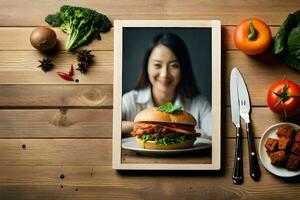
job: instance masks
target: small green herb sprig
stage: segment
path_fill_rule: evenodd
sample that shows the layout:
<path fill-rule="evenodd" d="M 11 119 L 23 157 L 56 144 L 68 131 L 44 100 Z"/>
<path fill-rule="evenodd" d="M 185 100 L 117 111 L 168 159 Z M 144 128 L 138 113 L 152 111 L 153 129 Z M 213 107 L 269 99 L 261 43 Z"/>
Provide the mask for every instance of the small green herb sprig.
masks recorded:
<path fill-rule="evenodd" d="M 157 108 L 157 111 L 168 113 L 173 113 L 182 112 L 182 107 L 178 105 L 174 105 L 170 102 L 165 103 L 167 104 L 162 105 Z"/>

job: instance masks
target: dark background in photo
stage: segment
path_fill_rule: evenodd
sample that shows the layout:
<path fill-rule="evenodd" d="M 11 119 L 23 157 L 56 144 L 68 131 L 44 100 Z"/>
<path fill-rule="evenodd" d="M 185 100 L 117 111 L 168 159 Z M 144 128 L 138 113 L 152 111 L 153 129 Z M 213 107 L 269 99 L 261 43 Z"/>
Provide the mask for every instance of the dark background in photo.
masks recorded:
<path fill-rule="evenodd" d="M 186 44 L 191 60 L 194 77 L 198 88 L 201 94 L 205 96 L 211 104 L 212 81 L 211 77 L 212 73 L 211 54 L 211 28 L 182 28 L 176 27 L 172 28 L 158 27 L 127 27 L 123 29 L 123 43 L 122 78 L 123 76 L 122 85 L 122 94 L 132 90 L 138 77 L 142 67 L 143 58 L 149 44 L 155 36 L 161 33 L 168 32 L 175 34 L 181 38 Z"/>

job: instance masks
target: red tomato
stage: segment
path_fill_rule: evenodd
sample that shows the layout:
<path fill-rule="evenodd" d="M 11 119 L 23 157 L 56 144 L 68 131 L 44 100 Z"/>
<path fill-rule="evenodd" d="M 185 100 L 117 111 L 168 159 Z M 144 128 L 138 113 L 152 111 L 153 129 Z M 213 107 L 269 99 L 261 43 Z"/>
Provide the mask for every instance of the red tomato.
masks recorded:
<path fill-rule="evenodd" d="M 289 80 L 280 80 L 272 85 L 269 90 L 268 93 L 267 98 L 267 102 L 270 109 L 274 112 L 282 116 L 289 117 L 291 117 L 295 115 L 300 112 L 300 87 L 295 83 Z"/>

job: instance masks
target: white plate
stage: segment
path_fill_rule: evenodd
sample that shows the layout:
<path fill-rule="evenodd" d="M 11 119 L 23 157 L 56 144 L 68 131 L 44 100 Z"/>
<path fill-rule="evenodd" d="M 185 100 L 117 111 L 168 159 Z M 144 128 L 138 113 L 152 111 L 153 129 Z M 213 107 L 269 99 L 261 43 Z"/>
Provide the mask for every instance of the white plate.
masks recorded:
<path fill-rule="evenodd" d="M 195 151 L 208 148 L 211 147 L 211 140 L 206 138 L 201 138 L 203 137 L 197 138 L 197 139 L 194 144 L 193 147 L 184 149 L 178 149 L 166 150 L 146 149 L 139 147 L 135 138 L 136 137 L 128 137 L 130 138 L 126 138 L 122 139 L 122 148 L 125 149 L 135 151 L 139 153 L 145 154 L 158 155 L 168 155 L 182 153 L 188 152 Z"/>
<path fill-rule="evenodd" d="M 292 123 L 287 123 L 283 122 L 285 123 L 280 123 L 273 125 L 266 130 L 261 138 L 259 145 L 259 153 L 260 159 L 266 169 L 275 175 L 282 177 L 291 177 L 296 176 L 300 174 L 300 170 L 296 171 L 290 171 L 284 168 L 275 166 L 271 164 L 270 159 L 266 151 L 265 146 L 264 146 L 268 138 L 278 138 L 276 134 L 278 128 L 283 125 L 289 125 L 293 127 L 295 129 L 299 129 L 300 127 L 300 126 L 297 125 Z"/>

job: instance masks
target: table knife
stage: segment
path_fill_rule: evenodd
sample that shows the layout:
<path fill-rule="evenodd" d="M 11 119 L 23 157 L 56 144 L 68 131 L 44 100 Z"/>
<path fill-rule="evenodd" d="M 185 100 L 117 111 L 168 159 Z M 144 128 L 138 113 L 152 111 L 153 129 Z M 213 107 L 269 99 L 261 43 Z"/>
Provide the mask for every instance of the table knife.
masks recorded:
<path fill-rule="evenodd" d="M 260 170 L 256 153 L 255 145 L 253 140 L 252 133 L 250 129 L 250 119 L 249 115 L 251 106 L 250 105 L 250 101 L 248 92 L 246 84 L 241 74 L 238 70 L 236 70 L 236 74 L 238 89 L 238 96 L 239 101 L 240 113 L 241 118 L 245 121 L 248 141 L 249 164 L 250 168 L 250 176 L 251 176 L 253 180 L 258 181 L 260 178 L 261 174 Z"/>
<path fill-rule="evenodd" d="M 240 123 L 240 116 L 239 103 L 238 96 L 237 75 L 237 68 L 233 68 L 231 72 L 230 81 L 230 95 L 231 109 L 232 121 L 236 128 L 236 142 L 235 153 L 233 171 L 232 177 L 233 181 L 233 183 L 238 184 L 244 183 L 243 182 L 243 169 L 242 148 L 242 144 L 241 140 L 242 140 L 241 134 Z"/>

